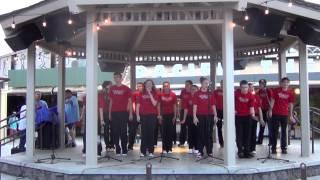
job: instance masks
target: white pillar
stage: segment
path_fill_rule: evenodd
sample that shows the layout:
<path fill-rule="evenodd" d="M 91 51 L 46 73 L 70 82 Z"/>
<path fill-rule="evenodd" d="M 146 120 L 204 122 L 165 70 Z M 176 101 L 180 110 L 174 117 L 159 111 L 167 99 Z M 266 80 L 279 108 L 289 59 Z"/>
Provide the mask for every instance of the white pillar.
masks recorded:
<path fill-rule="evenodd" d="M 279 54 L 278 69 L 279 67 L 279 81 L 282 80 L 280 79 L 287 76 L 286 65 L 286 50 L 284 49 L 285 50 L 281 50 Z"/>
<path fill-rule="evenodd" d="M 216 73 L 217 61 L 211 61 L 210 64 L 210 81 L 212 82 L 213 88 L 214 89 L 216 89 L 216 78 L 217 80 L 216 75 Z"/>
<path fill-rule="evenodd" d="M 310 155 L 310 125 L 309 104 L 309 80 L 308 76 L 307 55 L 307 49 L 306 45 L 302 42 L 300 42 L 299 45 L 299 58 L 300 56 L 299 65 L 299 71 L 300 91 L 300 96 L 301 126 L 301 133 L 302 137 L 301 140 L 301 153 L 302 157 L 309 157 Z"/>
<path fill-rule="evenodd" d="M 65 131 L 65 113 L 64 109 L 65 99 L 65 58 L 63 57 L 59 57 L 58 68 L 58 94 L 57 99 L 58 97 L 58 108 L 60 124 L 59 128 L 60 130 L 60 148 L 63 149 L 65 148 L 65 135 L 64 137 Z"/>
<path fill-rule="evenodd" d="M 132 90 L 135 90 L 136 88 L 136 63 L 135 56 L 136 55 L 132 54 L 130 56 L 130 85 Z"/>
<path fill-rule="evenodd" d="M 96 18 L 96 14 L 94 10 L 87 12 L 86 38 L 86 57 L 87 61 L 86 72 L 86 166 L 97 166 L 97 128 L 98 124 L 97 121 L 98 117 L 97 104 L 97 74 L 98 68 L 97 64 L 98 52 L 98 34 L 95 22 Z"/>
<path fill-rule="evenodd" d="M 233 25 L 232 27 L 233 18 L 232 9 L 226 9 L 224 12 L 224 22 L 222 25 L 222 51 L 223 73 L 223 88 L 224 94 L 223 98 L 224 114 L 223 113 L 224 119 L 224 136 L 225 140 L 224 151 L 224 164 L 227 166 L 234 166 L 236 162 L 235 151 L 235 118 L 234 116 L 235 112 L 234 107 L 235 109 L 234 100 L 234 58 Z"/>
<path fill-rule="evenodd" d="M 36 46 L 32 45 L 28 48 L 27 55 L 27 89 L 26 98 L 27 112 L 26 119 L 27 117 L 26 134 L 26 155 L 29 160 L 33 159 L 34 153 L 34 144 L 35 118 L 35 47 Z"/>

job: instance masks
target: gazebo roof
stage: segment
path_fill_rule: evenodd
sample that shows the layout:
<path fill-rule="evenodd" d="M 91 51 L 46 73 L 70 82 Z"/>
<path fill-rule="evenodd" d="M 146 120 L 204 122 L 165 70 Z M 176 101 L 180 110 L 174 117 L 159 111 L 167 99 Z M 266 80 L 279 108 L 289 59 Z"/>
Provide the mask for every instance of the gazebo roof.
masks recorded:
<path fill-rule="evenodd" d="M 180 53 L 191 52 L 215 54 L 219 60 L 222 44 L 221 34 L 222 28 L 221 24 L 211 24 L 163 25 L 155 25 L 151 26 L 145 25 L 113 26 L 103 27 L 99 34 L 99 50 L 141 54 L 153 54 Z M 106 9 L 126 9 L 131 10 L 145 8 L 163 8 L 163 9 L 175 7 L 193 8 L 198 7 L 203 8 L 215 6 L 218 8 L 223 7 L 225 3 L 235 8 L 234 19 L 235 22 L 243 20 L 243 13 L 238 11 L 248 7 L 254 7 L 262 9 L 265 5 L 259 0 L 208 0 L 205 2 L 186 0 L 159 0 L 155 1 L 147 0 L 108 1 L 109 5 L 104 2 L 97 0 L 88 1 L 80 0 L 64 1 L 66 0 L 45 0 L 31 6 L 6 14 L 0 16 L 0 22 L 4 27 L 6 35 L 10 35 L 14 32 L 10 27 L 13 16 L 17 26 L 34 22 L 40 27 L 44 16 L 48 18 L 62 15 L 69 16 L 69 11 L 81 11 L 76 15 L 80 21 L 74 31 L 74 35 L 67 39 L 69 46 L 76 48 L 82 53 L 85 49 L 85 41 L 86 37 L 85 30 L 85 17 L 83 12 L 88 8 L 96 7 L 98 13 L 103 16 L 102 10 Z M 236 53 L 241 54 L 238 58 L 244 58 L 249 56 L 244 52 L 264 51 L 264 47 L 268 52 L 268 48 L 276 48 L 276 51 L 271 51 L 270 53 L 275 53 L 282 47 L 290 46 L 296 41 L 295 37 L 289 36 L 285 33 L 281 33 L 279 38 L 275 39 L 250 35 L 245 32 L 242 26 L 236 26 L 234 30 L 234 44 Z M 286 22 L 289 22 L 296 18 L 301 17 L 320 23 L 320 5 L 306 2 L 302 0 L 293 0 L 294 5 L 291 9 L 287 7 L 288 0 L 273 0 L 267 3 L 273 14 L 280 14 L 286 16 Z M 48 43 L 44 41 L 40 42 L 43 46 L 52 50 L 59 51 L 57 43 Z M 256 57 L 260 57 L 269 53 L 252 53 Z M 285 4 L 286 8 L 282 9 Z"/>

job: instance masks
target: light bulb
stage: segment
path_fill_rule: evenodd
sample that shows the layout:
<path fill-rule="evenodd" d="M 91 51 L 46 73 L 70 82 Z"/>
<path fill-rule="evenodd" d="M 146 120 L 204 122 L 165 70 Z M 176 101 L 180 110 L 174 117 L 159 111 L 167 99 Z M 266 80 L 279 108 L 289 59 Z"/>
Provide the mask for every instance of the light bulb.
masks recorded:
<path fill-rule="evenodd" d="M 69 19 L 68 22 L 69 26 L 70 25 L 73 23 L 72 19 Z"/>
<path fill-rule="evenodd" d="M 293 5 L 292 1 L 289 1 L 288 6 L 289 7 L 291 8 Z"/>
<path fill-rule="evenodd" d="M 42 24 L 43 27 L 46 27 L 47 25 L 46 21 L 43 21 Z"/>
<path fill-rule="evenodd" d="M 249 19 L 249 17 L 246 13 L 245 18 L 245 20 L 248 21 Z"/>
<path fill-rule="evenodd" d="M 268 7 L 265 11 L 265 14 L 268 15 L 269 14 L 269 10 Z"/>
<path fill-rule="evenodd" d="M 11 25 L 12 29 L 15 29 L 16 25 L 14 21 L 13 21 Z"/>

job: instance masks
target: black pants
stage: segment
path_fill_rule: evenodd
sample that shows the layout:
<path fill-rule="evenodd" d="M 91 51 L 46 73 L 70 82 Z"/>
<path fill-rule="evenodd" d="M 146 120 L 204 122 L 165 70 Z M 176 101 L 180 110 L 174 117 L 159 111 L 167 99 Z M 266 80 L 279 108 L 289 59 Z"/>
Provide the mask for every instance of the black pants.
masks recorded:
<path fill-rule="evenodd" d="M 281 148 L 282 150 L 286 150 L 287 148 L 287 120 L 288 122 L 287 116 L 285 116 L 273 115 L 273 116 L 270 123 L 272 127 L 272 133 L 271 140 L 272 150 L 276 150 L 277 144 L 277 140 L 279 129 L 279 125 L 281 128 Z"/>
<path fill-rule="evenodd" d="M 122 153 L 125 154 L 127 153 L 127 143 L 128 139 L 127 130 L 128 119 L 129 115 L 128 112 L 112 112 L 111 114 L 111 118 L 113 138 L 114 138 L 113 141 L 115 145 L 116 149 L 116 153 L 119 154 L 121 153 L 121 149 L 122 149 Z M 121 138 L 121 148 L 119 142 Z"/>
<path fill-rule="evenodd" d="M 172 138 L 173 124 L 173 114 L 166 114 L 168 115 L 163 115 L 163 122 L 161 128 L 162 126 L 162 133 L 163 151 L 172 151 L 173 142 Z"/>
<path fill-rule="evenodd" d="M 222 129 L 223 127 L 223 110 L 217 110 L 217 114 L 218 118 L 217 125 L 216 123 L 218 134 L 218 138 L 220 146 L 224 147 L 222 146 L 224 146 L 223 133 Z"/>
<path fill-rule="evenodd" d="M 154 141 L 153 141 L 155 146 L 156 144 L 157 146 L 159 136 L 159 132 L 160 130 L 160 135 L 162 138 L 161 129 L 161 123 L 160 125 L 157 119 L 155 126 L 154 133 Z"/>
<path fill-rule="evenodd" d="M 185 123 L 183 124 L 181 124 L 181 128 L 179 138 L 179 144 L 181 145 L 185 144 L 187 137 L 187 124 Z M 181 113 L 182 115 L 184 112 L 184 110 L 182 110 Z"/>
<path fill-rule="evenodd" d="M 26 139 L 26 129 L 20 131 L 19 129 L 20 140 L 19 145 L 19 149 L 25 149 Z"/>
<path fill-rule="evenodd" d="M 104 118 L 104 141 L 107 149 L 108 148 L 113 148 L 114 146 L 113 140 L 113 136 L 111 122 L 109 119 L 109 114 L 108 112 L 104 112 L 103 114 Z"/>
<path fill-rule="evenodd" d="M 134 144 L 137 132 L 138 127 L 138 123 L 136 117 L 136 115 L 134 115 L 133 120 L 128 122 L 129 134 L 129 141 L 128 148 L 132 149 Z"/>
<path fill-rule="evenodd" d="M 262 111 L 263 115 L 263 120 L 264 120 L 266 125 L 264 126 L 263 127 L 260 123 L 259 130 L 258 138 L 257 142 L 258 144 L 262 144 L 263 142 L 265 128 L 268 123 L 269 137 L 268 135 L 269 139 L 269 143 L 270 141 L 270 127 L 267 115 L 267 113 L 269 111 L 265 110 L 264 110 Z"/>
<path fill-rule="evenodd" d="M 236 116 L 235 124 L 236 128 L 236 142 L 238 150 L 238 153 L 243 153 L 247 154 L 250 152 L 250 148 L 251 130 L 251 125 L 253 120 L 252 120 L 250 116 Z"/>
<path fill-rule="evenodd" d="M 186 122 L 188 130 L 188 139 L 189 149 L 196 149 L 198 148 L 197 137 L 197 126 L 193 123 L 193 119 L 192 115 L 188 115 L 186 119 Z"/>
<path fill-rule="evenodd" d="M 173 126 L 174 131 L 172 133 L 173 144 L 176 144 L 177 138 L 176 126 L 176 122 Z"/>
<path fill-rule="evenodd" d="M 154 136 L 155 128 L 157 121 L 157 115 L 142 115 L 141 118 L 141 145 L 140 150 L 142 154 L 146 154 L 147 149 L 149 153 L 153 153 L 154 151 Z"/>
<path fill-rule="evenodd" d="M 212 132 L 213 128 L 213 123 L 212 116 L 204 115 L 197 115 L 199 121 L 198 126 L 197 134 L 198 140 L 198 149 L 202 156 L 204 154 L 203 152 L 204 146 L 206 149 L 207 155 L 212 154 L 213 142 Z"/>
<path fill-rule="evenodd" d="M 256 132 L 257 134 L 257 126 L 258 122 L 256 120 L 252 120 L 251 133 L 250 148 L 250 152 L 255 151 L 256 149 L 256 144 L 257 140 L 256 142 L 257 137 Z"/>

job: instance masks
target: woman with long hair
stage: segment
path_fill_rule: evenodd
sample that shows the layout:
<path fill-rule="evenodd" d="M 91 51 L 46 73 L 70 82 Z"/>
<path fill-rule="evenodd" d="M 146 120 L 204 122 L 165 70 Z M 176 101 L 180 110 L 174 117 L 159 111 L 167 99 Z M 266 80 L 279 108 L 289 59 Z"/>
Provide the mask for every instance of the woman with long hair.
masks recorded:
<path fill-rule="evenodd" d="M 156 91 L 155 85 L 153 81 L 149 79 L 144 82 L 144 87 L 143 91 L 137 98 L 137 105 L 136 110 L 137 122 L 141 121 L 141 148 L 140 146 L 141 155 L 139 156 L 143 157 L 146 156 L 147 150 L 148 152 L 150 157 L 153 157 L 154 149 L 154 137 L 155 127 L 158 120 L 161 116 L 159 111 L 157 107 L 159 99 L 158 95 Z"/>
<path fill-rule="evenodd" d="M 207 78 L 201 77 L 200 80 L 201 86 L 199 91 L 195 93 L 194 97 L 193 98 L 193 120 L 195 125 L 198 126 L 197 136 L 198 138 L 198 149 L 199 151 L 198 158 L 201 158 L 204 154 L 203 149 L 206 148 L 206 152 L 208 156 L 212 156 L 212 149 L 213 145 L 212 136 L 213 123 L 217 121 L 217 117 L 216 106 L 215 106 L 213 93 L 209 91 L 209 81 Z M 213 118 L 212 120 L 212 116 L 213 114 Z"/>

